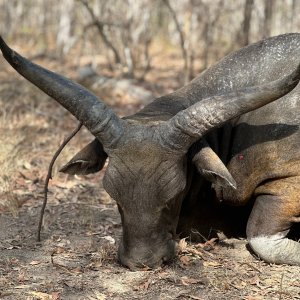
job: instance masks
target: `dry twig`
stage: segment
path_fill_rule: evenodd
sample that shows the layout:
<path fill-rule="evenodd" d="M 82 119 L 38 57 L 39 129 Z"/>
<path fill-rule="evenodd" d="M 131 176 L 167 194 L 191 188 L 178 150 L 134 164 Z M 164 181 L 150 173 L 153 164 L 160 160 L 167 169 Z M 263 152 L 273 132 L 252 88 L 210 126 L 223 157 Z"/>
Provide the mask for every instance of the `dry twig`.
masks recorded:
<path fill-rule="evenodd" d="M 79 124 L 75 130 L 68 136 L 65 139 L 58 149 L 55 153 L 49 165 L 48 172 L 45 182 L 44 189 L 44 199 L 40 214 L 39 225 L 38 223 L 37 241 L 40 242 L 40 237 L 41 229 L 43 221 L 43 218 L 47 202 L 48 188 L 49 182 L 51 178 L 52 180 L 52 172 L 53 166 L 57 158 L 61 152 L 68 143 L 77 133 L 81 128 L 83 123 L 79 123 Z"/>

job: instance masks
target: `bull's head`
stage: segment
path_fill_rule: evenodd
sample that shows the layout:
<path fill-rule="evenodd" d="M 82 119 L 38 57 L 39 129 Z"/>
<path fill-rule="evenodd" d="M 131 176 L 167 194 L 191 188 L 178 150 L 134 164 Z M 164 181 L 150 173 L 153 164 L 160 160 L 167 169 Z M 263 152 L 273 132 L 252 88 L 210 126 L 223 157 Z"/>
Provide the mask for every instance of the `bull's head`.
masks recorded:
<path fill-rule="evenodd" d="M 260 107 L 282 96 L 291 90 L 298 83 L 300 76 L 300 68 L 285 78 L 275 81 L 263 86 L 248 88 L 242 91 L 221 96 L 217 96 L 203 100 L 178 113 L 170 119 L 153 123 L 131 119 L 120 119 L 116 114 L 94 95 L 81 86 L 61 76 L 30 62 L 9 48 L 0 37 L 0 47 L 6 60 L 24 77 L 57 101 L 85 125 L 97 139 L 93 142 L 72 159 L 70 163 L 64 167 L 63 171 L 71 173 L 86 173 L 98 171 L 102 168 L 107 157 L 109 161 L 104 178 L 104 186 L 106 190 L 117 202 L 121 216 L 123 229 L 123 235 L 119 248 L 119 257 L 121 262 L 132 269 L 142 266 L 155 267 L 173 257 L 175 250 L 174 238 L 181 205 L 187 185 L 187 152 L 191 146 L 211 130 L 240 115 Z M 194 157 L 193 161 L 205 176 L 205 165 L 210 161 L 214 161 L 212 170 L 209 175 L 221 184 L 229 184 L 234 187 L 235 183 L 226 168 L 215 154 L 203 144 L 198 153 Z"/>

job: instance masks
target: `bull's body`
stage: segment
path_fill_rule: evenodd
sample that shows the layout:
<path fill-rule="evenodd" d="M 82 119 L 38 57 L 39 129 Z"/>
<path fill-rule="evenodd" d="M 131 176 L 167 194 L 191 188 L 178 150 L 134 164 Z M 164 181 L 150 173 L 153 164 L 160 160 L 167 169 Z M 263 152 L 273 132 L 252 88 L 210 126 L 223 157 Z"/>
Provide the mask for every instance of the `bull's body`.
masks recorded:
<path fill-rule="evenodd" d="M 300 52 L 300 34 L 288 34 L 265 40 L 242 49 L 226 57 L 217 64 L 201 74 L 189 84 L 173 93 L 157 99 L 135 115 L 125 118 L 129 127 L 124 127 L 117 122 L 109 134 L 114 136 L 121 130 L 123 135 L 106 143 L 107 136 L 102 133 L 103 127 L 91 125 L 95 114 L 91 113 L 86 125 L 97 138 L 104 142 L 105 153 L 99 140 L 92 143 L 65 167 L 64 171 L 72 173 L 80 172 L 81 167 L 85 167 L 85 173 L 97 171 L 102 167 L 108 153 L 110 160 L 104 180 L 106 189 L 118 203 L 123 223 L 123 237 L 120 249 L 120 259 L 126 265 L 134 269 L 138 264 L 154 266 L 170 258 L 172 250 L 171 239 L 177 224 L 181 205 L 183 202 L 183 210 L 204 201 L 203 197 L 211 196 L 230 205 L 241 206 L 255 202 L 247 224 L 247 237 L 254 251 L 266 261 L 280 263 L 300 264 L 300 244 L 285 237 L 293 223 L 298 222 L 300 217 L 300 116 L 300 88 L 299 84 L 289 93 L 275 101 L 245 114 L 227 116 L 227 122 L 216 122 L 212 112 L 208 109 L 210 102 L 219 105 L 223 95 L 249 87 L 267 84 L 290 74 L 299 64 Z M 21 74 L 60 101 L 57 92 L 51 94 L 45 86 L 47 82 L 35 82 L 31 73 L 29 75 L 21 70 Z M 80 120 L 85 118 L 67 103 L 61 103 Z M 199 125 L 196 119 L 200 113 L 206 122 L 204 128 Z M 226 115 L 236 108 L 235 104 L 225 111 L 223 106 L 220 110 Z M 187 144 L 185 148 L 175 138 L 177 134 Z M 248 112 L 244 108 L 246 101 L 238 104 L 240 111 Z M 216 193 L 212 193 L 208 182 L 212 182 Z M 190 114 L 177 114 L 187 108 Z M 201 108 L 200 112 L 192 107 L 199 104 Z M 202 219 L 202 212 L 198 210 L 197 215 Z M 215 118 L 223 120 L 223 115 Z M 205 134 L 198 134 L 203 129 Z M 196 167 L 201 175 L 195 172 Z"/>
<path fill-rule="evenodd" d="M 249 240 L 253 237 L 278 235 L 278 237 L 286 235 L 292 223 L 299 221 L 300 215 L 300 84 L 287 95 L 263 107 L 240 116 L 220 128 L 208 133 L 205 137 L 210 147 L 218 154 L 237 183 L 235 189 L 228 185 L 224 187 L 216 187 L 216 197 L 218 201 L 235 206 L 243 206 L 257 199 L 248 226 L 247 235 Z M 287 74 L 297 66 L 300 55 L 300 34 L 289 34 L 268 39 L 242 49 L 226 57 L 217 64 L 201 74 L 188 85 L 177 91 L 172 96 L 168 95 L 153 102 L 133 117 L 141 122 L 166 119 L 181 110 L 201 100 L 214 95 L 223 94 L 245 87 L 273 81 Z M 210 190 L 211 185 L 203 181 L 203 177 L 193 172 L 193 177 L 190 189 L 186 191 L 185 205 L 197 215 L 201 223 L 201 218 L 208 220 L 202 214 L 201 209 L 195 213 L 195 209 L 207 208 L 207 204 L 195 203 L 208 200 L 202 198 L 207 196 L 214 197 Z M 298 253 L 290 259 L 300 264 L 300 249 L 298 245 Z M 266 247 L 266 252 L 277 252 L 270 249 L 267 242 L 262 240 Z M 190 225 L 199 226 L 195 220 L 190 221 Z M 290 258 L 286 257 L 279 262 L 288 262 Z M 259 255 L 263 257 L 267 256 L 263 250 Z M 189 221 L 184 218 L 185 224 Z M 209 204 L 209 209 L 214 209 Z M 147 115 L 152 116 L 148 120 Z"/>

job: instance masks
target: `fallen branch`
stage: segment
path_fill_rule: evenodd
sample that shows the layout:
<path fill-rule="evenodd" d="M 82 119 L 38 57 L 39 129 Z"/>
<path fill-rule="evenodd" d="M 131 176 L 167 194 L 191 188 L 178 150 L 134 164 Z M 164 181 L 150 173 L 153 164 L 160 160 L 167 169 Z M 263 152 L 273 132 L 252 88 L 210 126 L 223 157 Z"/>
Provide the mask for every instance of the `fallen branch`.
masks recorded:
<path fill-rule="evenodd" d="M 45 181 L 44 190 L 44 197 L 43 204 L 41 209 L 37 235 L 37 241 L 40 242 L 40 235 L 43 222 L 43 218 L 47 202 L 48 191 L 48 187 L 50 179 L 52 179 L 52 172 L 53 166 L 57 158 L 61 152 L 68 143 L 77 133 L 81 128 L 83 123 L 79 123 L 79 124 L 75 130 L 68 136 L 65 139 L 53 156 L 48 168 L 48 173 Z"/>

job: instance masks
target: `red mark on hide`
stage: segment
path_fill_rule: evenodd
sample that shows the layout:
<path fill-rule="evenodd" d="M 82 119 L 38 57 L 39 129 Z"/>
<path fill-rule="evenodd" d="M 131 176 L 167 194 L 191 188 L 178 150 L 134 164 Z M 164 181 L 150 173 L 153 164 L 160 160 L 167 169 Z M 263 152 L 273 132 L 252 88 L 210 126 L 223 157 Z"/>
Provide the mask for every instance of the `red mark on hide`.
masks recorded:
<path fill-rule="evenodd" d="M 244 155 L 243 154 L 239 154 L 238 157 L 239 160 L 244 160 Z"/>

